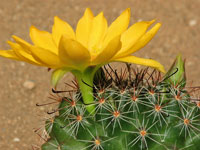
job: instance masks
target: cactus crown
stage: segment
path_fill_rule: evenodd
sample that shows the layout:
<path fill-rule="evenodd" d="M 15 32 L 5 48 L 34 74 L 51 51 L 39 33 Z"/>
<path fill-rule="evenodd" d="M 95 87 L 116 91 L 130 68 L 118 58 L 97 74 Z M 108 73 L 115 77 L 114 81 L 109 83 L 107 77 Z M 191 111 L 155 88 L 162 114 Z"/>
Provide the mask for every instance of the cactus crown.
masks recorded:
<path fill-rule="evenodd" d="M 69 91 L 59 91 L 53 90 L 54 94 L 52 98 L 59 102 L 58 108 L 52 112 L 47 112 L 50 114 L 57 114 L 52 118 L 46 120 L 45 129 L 49 137 L 42 146 L 42 150 L 141 150 L 145 149 L 153 150 L 157 149 L 162 150 L 198 150 L 200 145 L 200 139 L 199 135 L 200 131 L 200 102 L 194 96 L 198 88 L 185 87 L 185 79 L 181 78 L 180 83 L 177 79 L 175 84 L 172 79 L 173 75 L 177 73 L 178 69 L 171 69 L 163 78 L 157 70 L 150 71 L 148 68 L 139 70 L 131 68 L 129 64 L 127 64 L 127 68 L 119 73 L 110 67 L 110 71 L 105 67 L 97 72 L 94 79 L 93 94 L 95 102 L 88 104 L 84 104 L 79 88 L 76 82 L 74 80 L 73 90 Z M 95 109 L 89 113 L 86 109 L 90 105 L 94 105 Z M 64 93 L 62 96 L 58 93 Z"/>

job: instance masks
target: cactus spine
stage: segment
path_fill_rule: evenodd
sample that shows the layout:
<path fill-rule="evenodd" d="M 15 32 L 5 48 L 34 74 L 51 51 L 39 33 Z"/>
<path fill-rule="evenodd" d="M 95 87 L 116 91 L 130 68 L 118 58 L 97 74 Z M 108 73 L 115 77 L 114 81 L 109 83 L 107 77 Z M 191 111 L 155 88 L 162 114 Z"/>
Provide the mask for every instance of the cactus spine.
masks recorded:
<path fill-rule="evenodd" d="M 200 102 L 193 95 L 199 88 L 189 88 L 185 86 L 186 81 L 185 76 L 184 63 L 179 55 L 172 67 L 164 77 L 161 77 L 161 74 L 155 70 L 151 71 L 147 69 L 140 70 L 134 70 L 128 65 L 125 71 L 118 73 L 114 70 L 109 71 L 105 68 L 98 71 L 94 77 L 94 86 L 86 85 L 90 88 L 93 88 L 93 95 L 94 102 L 85 104 L 78 87 L 64 96 L 59 96 L 59 107 L 54 112 L 59 112 L 53 118 L 46 120 L 45 129 L 49 137 L 42 146 L 42 150 L 147 150 L 199 150 L 200 144 Z M 91 112 L 87 111 L 88 106 L 95 109 Z M 57 95 L 60 91 L 54 91 Z"/>

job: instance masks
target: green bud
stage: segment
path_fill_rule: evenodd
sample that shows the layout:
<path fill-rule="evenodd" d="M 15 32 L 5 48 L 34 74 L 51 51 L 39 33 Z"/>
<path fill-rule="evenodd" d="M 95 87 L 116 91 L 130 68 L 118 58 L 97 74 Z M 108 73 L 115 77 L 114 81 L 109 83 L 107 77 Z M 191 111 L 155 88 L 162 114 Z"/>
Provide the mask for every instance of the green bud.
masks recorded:
<path fill-rule="evenodd" d="M 165 76 L 165 80 L 169 83 L 170 83 L 175 86 L 178 86 L 179 84 L 179 87 L 185 87 L 186 81 L 185 66 L 185 60 L 183 60 L 181 54 L 179 54 L 176 58 L 174 62 L 169 70 L 166 74 Z"/>

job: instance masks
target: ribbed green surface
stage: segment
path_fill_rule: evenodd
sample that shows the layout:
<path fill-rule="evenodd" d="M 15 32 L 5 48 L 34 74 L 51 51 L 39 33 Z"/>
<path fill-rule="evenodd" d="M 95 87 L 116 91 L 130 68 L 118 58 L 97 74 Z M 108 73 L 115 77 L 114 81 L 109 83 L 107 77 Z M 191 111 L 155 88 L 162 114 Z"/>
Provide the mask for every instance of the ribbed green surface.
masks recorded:
<path fill-rule="evenodd" d="M 50 137 L 48 141 L 42 145 L 42 150 L 144 150 L 200 150 L 200 109 L 198 106 L 199 103 L 193 97 L 191 90 L 185 87 L 185 80 L 183 79 L 179 83 L 176 79 L 176 84 L 169 80 L 171 79 L 170 73 L 162 79 L 158 72 L 147 73 L 147 70 L 139 71 L 133 72 L 126 76 L 121 73 L 117 75 L 114 71 L 110 73 L 102 73 L 101 78 L 95 78 L 94 98 L 95 102 L 91 104 L 95 106 L 95 110 L 93 114 L 89 114 L 86 110 L 86 106 L 82 100 L 78 88 L 76 92 L 71 93 L 71 97 L 63 97 L 59 107 L 59 114 L 53 120 L 46 120 L 46 130 Z"/>

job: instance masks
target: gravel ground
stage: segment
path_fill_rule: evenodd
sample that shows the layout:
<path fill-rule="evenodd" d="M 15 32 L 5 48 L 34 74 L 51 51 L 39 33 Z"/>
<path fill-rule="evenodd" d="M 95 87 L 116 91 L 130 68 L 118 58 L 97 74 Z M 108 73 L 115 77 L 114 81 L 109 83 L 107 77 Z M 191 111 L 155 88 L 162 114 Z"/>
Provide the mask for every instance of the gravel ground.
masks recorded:
<path fill-rule="evenodd" d="M 186 66 L 188 81 L 194 81 L 194 85 L 200 84 L 200 67 L 197 66 L 200 64 L 200 42 L 200 16 L 200 0 L 120 0 L 1 0 L 0 5 L 0 49 L 7 49 L 9 48 L 5 41 L 12 39 L 10 39 L 13 34 L 29 41 L 29 26 L 34 25 L 40 29 L 50 31 L 53 23 L 53 17 L 56 15 L 67 21 L 74 27 L 86 8 L 90 7 L 96 15 L 99 11 L 104 11 L 106 17 L 111 23 L 125 8 L 130 7 L 132 12 L 131 23 L 133 23 L 139 20 L 150 20 L 155 18 L 164 25 L 154 39 L 144 48 L 135 54 L 135 55 L 143 57 L 156 59 L 164 65 L 167 70 L 178 53 L 182 53 L 183 57 L 186 58 Z M 36 108 L 35 104 L 38 102 L 43 103 L 48 100 L 48 96 L 51 89 L 49 82 L 50 74 L 45 68 L 41 68 L 24 63 L 0 58 L 0 121 L 0 150 L 24 150 L 32 149 L 30 145 L 39 144 L 38 137 L 33 131 L 32 129 L 40 127 L 42 117 L 47 108 Z M 65 81 L 70 80 L 71 75 L 68 75 L 65 79 Z"/>

